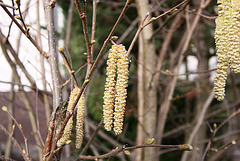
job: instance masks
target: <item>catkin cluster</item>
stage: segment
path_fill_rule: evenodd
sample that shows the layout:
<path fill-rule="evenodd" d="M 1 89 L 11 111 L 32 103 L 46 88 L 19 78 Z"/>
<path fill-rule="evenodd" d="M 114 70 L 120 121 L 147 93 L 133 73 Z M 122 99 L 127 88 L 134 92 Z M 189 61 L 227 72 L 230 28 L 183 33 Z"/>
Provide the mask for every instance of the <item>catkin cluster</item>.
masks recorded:
<path fill-rule="evenodd" d="M 239 51 L 240 43 L 239 45 L 240 31 L 240 10 L 239 5 L 240 7 L 240 1 L 238 0 L 219 0 L 217 1 L 218 5 L 218 16 L 216 20 L 215 38 L 217 53 L 217 62 L 218 60 L 217 69 L 217 73 L 214 82 L 215 88 L 214 86 L 215 92 L 215 98 L 220 101 L 224 99 L 225 93 L 225 88 L 227 76 L 228 67 L 235 73 L 239 73 L 240 71 L 240 64 Z"/>
<path fill-rule="evenodd" d="M 76 148 L 80 148 L 82 143 L 83 135 L 83 127 L 84 109 L 85 99 L 83 93 L 82 95 L 76 106 L 77 106 L 77 114 L 76 131 Z M 63 134 L 59 140 L 58 139 L 57 146 L 59 147 L 63 146 L 67 142 L 70 137 L 72 132 L 73 122 L 73 116 L 71 116 L 68 121 L 64 129 Z M 70 95 L 67 110 L 67 112 L 70 112 L 73 105 L 77 97 L 77 96 L 80 91 L 80 89 L 76 87 L 76 88 L 73 89 Z"/>
<path fill-rule="evenodd" d="M 103 112 L 104 122 L 104 126 L 107 131 L 111 131 L 113 124 L 114 124 L 114 128 L 113 128 L 116 134 L 120 134 L 122 131 L 124 115 L 126 102 L 127 93 L 128 79 L 128 67 L 129 65 L 125 47 L 122 45 L 115 45 L 117 44 L 113 45 L 109 52 L 107 63 L 107 71 L 106 75 L 107 75 L 105 86 L 105 90 L 103 100 L 104 98 Z M 114 123 L 113 122 L 114 119 Z"/>

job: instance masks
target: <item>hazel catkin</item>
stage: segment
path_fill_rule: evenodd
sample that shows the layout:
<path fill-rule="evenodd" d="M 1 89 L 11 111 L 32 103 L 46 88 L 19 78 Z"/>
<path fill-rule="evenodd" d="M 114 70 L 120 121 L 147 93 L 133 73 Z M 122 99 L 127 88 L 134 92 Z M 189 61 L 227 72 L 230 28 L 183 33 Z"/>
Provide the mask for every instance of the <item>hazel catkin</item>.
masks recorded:
<path fill-rule="evenodd" d="M 85 98 L 83 93 L 77 105 L 77 109 L 76 124 L 76 148 L 79 149 L 81 147 L 83 139 L 83 130 L 84 118 L 84 114 Z"/>
<path fill-rule="evenodd" d="M 58 139 L 57 146 L 60 147 L 65 144 L 70 137 L 72 132 L 73 122 L 73 116 L 71 116 L 68 121 L 64 129 L 64 131 L 60 139 L 59 140 Z M 70 112 L 73 105 L 75 101 L 80 90 L 80 89 L 76 87 L 76 88 L 73 89 L 70 95 L 69 100 L 68 106 L 67 108 L 67 112 Z"/>
<path fill-rule="evenodd" d="M 114 131 L 117 135 L 122 133 L 123 122 L 125 110 L 127 93 L 128 79 L 128 59 L 126 53 L 125 47 L 121 45 L 119 45 L 118 50 L 118 58 L 119 58 L 117 62 L 117 74 L 116 93 L 115 103 L 114 118 Z"/>
<path fill-rule="evenodd" d="M 116 58 L 117 54 L 116 50 L 116 46 L 112 46 L 112 47 L 109 52 L 107 63 L 107 70 L 106 74 L 107 76 L 105 86 L 104 96 L 103 98 L 104 102 L 103 109 L 104 126 L 107 131 L 111 131 L 112 127 L 113 119 L 113 115 L 114 97 L 115 88 L 116 66 Z"/>
<path fill-rule="evenodd" d="M 215 21 L 216 23 L 215 36 L 215 40 L 217 52 L 217 54 L 216 52 L 218 64 L 217 65 L 217 73 L 214 82 L 215 98 L 220 101 L 224 99 L 225 93 L 225 88 L 227 76 L 228 67 L 235 73 L 239 73 L 240 71 L 240 62 L 239 53 L 240 43 L 239 45 L 240 37 L 240 21 L 239 23 L 240 17 L 240 8 L 239 10 L 240 1 L 238 0 L 219 0 L 217 1 L 218 5 L 218 16 Z"/>
<path fill-rule="evenodd" d="M 114 130 L 116 134 L 120 134 L 122 131 L 124 115 L 125 110 L 127 93 L 128 79 L 128 67 L 129 65 L 125 47 L 122 45 L 118 45 L 114 44 L 116 45 L 112 45 L 112 47 L 110 50 L 107 62 L 108 67 L 107 68 L 107 75 L 105 87 L 104 98 L 103 112 L 104 122 L 104 126 L 107 131 L 111 130 L 113 125 L 111 124 L 114 124 Z M 116 75 L 116 71 L 117 69 L 117 73 Z M 114 123 L 113 122 L 114 119 Z"/>

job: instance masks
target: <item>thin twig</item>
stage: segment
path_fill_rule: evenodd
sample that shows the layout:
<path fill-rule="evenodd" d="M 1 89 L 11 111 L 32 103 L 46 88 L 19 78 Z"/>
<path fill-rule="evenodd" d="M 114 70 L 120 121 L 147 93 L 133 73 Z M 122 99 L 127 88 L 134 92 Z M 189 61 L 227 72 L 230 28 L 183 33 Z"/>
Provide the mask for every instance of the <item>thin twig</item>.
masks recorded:
<path fill-rule="evenodd" d="M 192 149 L 191 145 L 186 144 L 180 145 L 149 145 L 143 144 L 145 145 L 141 145 L 129 147 L 122 146 L 124 147 L 118 148 L 118 147 L 110 152 L 103 155 L 97 156 L 88 156 L 80 155 L 77 160 L 82 160 L 80 159 L 87 160 L 94 160 L 108 158 L 112 156 L 114 156 L 123 151 L 125 151 L 141 148 L 147 148 L 151 147 L 164 148 L 168 148 L 172 149 L 188 151 L 192 150 Z"/>
<path fill-rule="evenodd" d="M 209 141 L 202 157 L 201 161 L 204 161 L 206 157 L 209 152 L 213 139 L 213 138 L 216 134 L 219 129 L 224 125 L 231 119 L 235 116 L 239 114 L 240 112 L 240 107 L 238 110 L 234 112 L 227 118 L 218 126 L 213 130 L 212 128 L 211 132 L 212 130 L 212 135 L 210 140 Z"/>
<path fill-rule="evenodd" d="M 154 21 L 162 17 L 168 13 L 169 13 L 178 7 L 185 3 L 189 1 L 190 0 L 186 0 L 184 1 L 172 8 L 166 12 L 164 12 L 164 13 L 160 15 L 155 18 L 153 19 L 155 20 L 152 19 L 148 22 L 145 24 L 143 23 L 145 22 L 147 17 L 148 17 L 150 13 L 147 14 L 144 19 L 141 23 L 141 24 L 138 29 L 131 43 L 127 52 L 128 57 L 130 53 L 140 33 L 143 29 L 144 28 Z"/>
<path fill-rule="evenodd" d="M 91 53 L 88 53 L 87 56 L 87 69 L 85 77 L 87 77 L 87 76 L 89 73 L 92 66 L 93 58 L 94 46 L 95 40 L 95 36 L 96 20 L 96 14 L 97 2 L 98 4 L 97 0 L 93 0 L 93 4 L 92 9 L 93 7 L 92 20 L 92 26 L 91 43 Z M 85 104 L 84 121 L 84 125 L 85 123 L 84 129 L 86 137 L 90 137 L 90 133 L 89 126 L 88 122 L 86 121 L 88 114 L 88 110 Z M 88 96 L 90 89 L 90 88 L 89 86 L 87 90 L 85 90 L 85 99 L 87 103 Z"/>
<path fill-rule="evenodd" d="M 25 153 L 24 152 L 24 151 L 14 137 L 10 135 L 10 134 L 3 125 L 0 124 L 0 128 L 7 136 L 11 138 L 13 143 L 17 148 L 18 150 L 21 154 L 23 158 L 27 161 L 31 161 L 31 158 Z"/>
<path fill-rule="evenodd" d="M 86 65 L 87 67 L 87 63 L 86 63 L 80 67 L 75 73 L 75 76 L 79 71 L 80 73 L 81 68 L 82 70 Z M 66 82 L 62 84 L 62 88 L 68 84 L 71 80 L 71 78 L 69 78 L 69 79 L 65 81 Z"/>
<path fill-rule="evenodd" d="M 183 76 L 187 75 L 202 74 L 208 74 L 209 73 L 217 70 L 217 68 L 213 68 L 213 69 L 206 70 L 193 72 L 189 72 L 181 74 L 172 73 L 171 71 L 167 70 L 163 71 L 165 70 L 156 71 L 156 73 L 159 72 L 165 75 L 174 76 Z"/>
<path fill-rule="evenodd" d="M 3 6 L 16 10 L 17 10 L 17 8 L 6 4 L 2 2 L 0 2 L 0 5 Z"/>
<path fill-rule="evenodd" d="M 240 113 L 240 107 L 238 110 L 234 112 L 227 118 L 219 125 L 217 127 L 215 130 L 216 132 L 225 124 L 231 119 L 235 116 Z"/>
<path fill-rule="evenodd" d="M 87 143 L 81 152 L 80 155 L 83 155 L 87 150 L 93 140 L 97 134 L 98 132 L 101 128 L 103 123 L 103 118 L 98 125 L 96 129 L 89 140 L 88 141 Z"/>
<path fill-rule="evenodd" d="M 212 19 L 210 20 L 215 19 L 218 17 L 216 16 L 208 16 L 203 14 L 199 14 L 194 11 L 188 10 L 184 10 L 190 13 L 192 13 L 200 16 L 207 19 Z"/>
<path fill-rule="evenodd" d="M 21 21 L 23 25 L 25 30 L 25 34 L 27 34 L 26 36 L 28 37 L 28 30 L 23 18 L 21 10 L 21 6 L 20 8 L 21 5 L 19 0 L 18 2 L 20 3 L 17 3 L 19 13 L 20 17 L 20 21 Z"/>
<path fill-rule="evenodd" d="M 225 150 L 231 146 L 237 144 L 238 141 L 239 143 L 240 139 L 235 139 L 237 140 L 230 140 L 232 141 L 224 145 L 219 148 L 218 147 L 218 151 Z"/>
<path fill-rule="evenodd" d="M 131 3 L 127 2 L 126 3 L 119 17 L 111 31 L 108 36 L 106 40 L 105 40 L 103 45 L 93 65 L 92 66 L 92 67 L 86 79 L 89 79 L 91 76 L 93 71 L 101 57 L 103 52 L 107 46 L 107 45 L 116 29 L 121 20 L 123 16 L 130 4 Z"/>
<path fill-rule="evenodd" d="M 72 24 L 73 15 L 74 5 L 74 0 L 70 0 L 70 5 L 68 11 L 67 25 L 66 29 L 65 44 L 66 48 L 68 48 L 70 43 L 71 34 Z"/>
<path fill-rule="evenodd" d="M 129 56 L 130 53 L 138 37 L 140 33 L 143 29 L 144 27 L 144 23 L 147 18 L 149 15 L 149 13 L 147 13 L 145 17 L 141 23 L 141 24 L 138 29 L 130 45 L 126 54 Z"/>
<path fill-rule="evenodd" d="M 27 27 L 34 31 L 38 34 L 42 36 L 41 37 L 45 39 L 47 42 L 48 38 L 48 37 L 40 32 L 38 29 L 34 28 L 35 26 L 28 24 L 26 24 Z M 41 47 L 40 44 L 39 46 Z M 36 39 L 36 41 L 37 41 L 37 40 Z"/>
<path fill-rule="evenodd" d="M 53 92 L 53 91 L 49 82 L 48 82 L 43 74 L 43 73 L 40 72 L 29 60 L 27 60 L 30 65 L 32 65 L 33 68 L 34 66 L 34 68 L 37 72 L 41 74 L 42 77 L 48 85 L 51 91 L 52 94 Z M 37 88 L 36 87 L 36 89 L 37 89 Z"/>
<path fill-rule="evenodd" d="M 143 28 L 148 25 L 154 21 L 155 21 L 160 18 L 169 13 L 176 9 L 176 8 L 189 1 L 190 0 L 184 0 L 184 1 L 180 3 L 174 7 L 169 10 L 158 16 L 153 19 L 152 19 L 147 23 L 143 26 Z"/>
<path fill-rule="evenodd" d="M 91 58 L 93 58 L 94 45 L 95 41 L 95 37 L 96 23 L 96 10 L 98 2 L 97 0 L 93 0 L 93 13 L 92 17 L 93 15 L 92 20 L 92 27 L 91 42 Z"/>
<path fill-rule="evenodd" d="M 24 139 L 25 145 L 25 147 L 26 155 L 29 156 L 29 151 L 28 146 L 27 139 L 23 131 L 22 126 L 23 125 L 19 124 L 12 114 L 8 111 L 8 110 L 7 108 L 5 112 L 9 113 L 8 114 L 12 119 L 15 123 L 19 129 Z"/>
<path fill-rule="evenodd" d="M 74 79 L 74 80 L 76 84 L 78 88 L 79 86 L 79 85 L 75 75 L 75 73 L 72 69 L 70 65 L 64 52 L 63 50 L 62 52 L 61 48 L 59 51 L 63 59 L 64 63 L 64 65 L 67 69 L 69 73 Z"/>
<path fill-rule="evenodd" d="M 91 59 L 92 61 L 91 54 L 91 44 L 89 38 L 88 30 L 87 25 L 86 10 L 86 3 L 84 2 L 83 6 L 83 10 L 82 10 L 79 0 L 74 0 L 76 6 L 80 17 L 82 21 L 83 31 L 84 34 L 87 47 L 87 61 L 89 65 L 90 63 L 91 64 Z M 88 73 L 91 67 L 91 65 L 89 66 L 88 64 L 89 67 L 88 68 Z"/>
<path fill-rule="evenodd" d="M 183 11 L 183 10 L 189 2 L 190 1 L 186 2 L 185 4 L 181 6 L 181 8 L 176 11 L 172 12 L 174 13 L 172 14 L 168 17 L 167 17 L 166 21 L 165 19 L 163 23 L 161 23 L 161 25 L 153 32 L 152 37 L 156 35 L 158 32 L 162 30 L 162 29 L 170 20 L 181 12 Z"/>
<path fill-rule="evenodd" d="M 27 87 L 35 91 L 36 89 L 36 87 L 33 87 L 29 85 L 23 84 L 22 84 L 15 82 L 4 81 L 0 80 L 0 83 L 8 84 L 19 85 L 17 86 Z M 50 95 L 50 92 L 38 89 L 39 92 L 40 90 L 42 94 L 43 93 L 49 95 Z"/>
<path fill-rule="evenodd" d="M 24 74 L 33 87 L 37 86 L 36 85 L 35 81 L 33 79 L 29 73 L 27 71 L 25 67 L 21 61 L 20 60 L 17 53 L 13 48 L 9 41 L 8 41 L 7 37 L 4 36 L 2 32 L 0 32 L 0 38 L 6 41 L 4 41 L 5 46 L 10 52 L 12 55 L 16 63 L 21 69 Z"/>
<path fill-rule="evenodd" d="M 47 53 L 42 50 L 37 44 L 37 43 L 30 35 L 29 33 L 27 36 L 26 32 L 22 27 L 17 21 L 14 17 L 8 10 L 5 6 L 1 5 L 1 6 L 4 10 L 9 16 L 18 27 L 21 31 L 21 32 L 25 34 L 25 35 L 32 43 L 37 49 L 40 53 L 41 54 L 46 58 L 47 58 L 49 57 Z M 1 0 L 0 0 L 1 3 L 3 1 Z"/>

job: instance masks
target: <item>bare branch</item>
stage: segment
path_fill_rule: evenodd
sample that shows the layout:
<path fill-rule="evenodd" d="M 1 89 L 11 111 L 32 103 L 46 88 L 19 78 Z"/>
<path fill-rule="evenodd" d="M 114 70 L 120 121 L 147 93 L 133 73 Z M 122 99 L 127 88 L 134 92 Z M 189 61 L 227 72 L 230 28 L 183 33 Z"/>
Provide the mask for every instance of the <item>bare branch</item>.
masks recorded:
<path fill-rule="evenodd" d="M 0 124 L 0 128 L 7 136 L 11 138 L 13 143 L 17 148 L 18 150 L 21 154 L 23 158 L 27 161 L 31 161 L 31 157 L 30 159 L 29 156 L 25 153 L 24 152 L 24 151 L 14 137 L 8 132 L 4 126 Z"/>
<path fill-rule="evenodd" d="M 0 2 L 0 5 L 3 6 L 16 10 L 17 10 L 17 8 L 6 4 L 2 2 Z"/>
<path fill-rule="evenodd" d="M 141 148 L 157 147 L 158 148 L 169 148 L 177 150 L 185 151 L 189 151 L 193 149 L 192 148 L 191 145 L 185 144 L 181 145 L 143 145 L 128 147 L 122 146 L 124 147 L 118 148 L 118 147 L 110 152 L 106 154 L 98 156 L 86 156 L 80 155 L 77 160 L 82 160 L 80 159 L 87 160 L 94 160 L 108 158 L 112 156 L 114 156 L 121 152 L 125 151 L 130 150 Z"/>
<path fill-rule="evenodd" d="M 37 49 L 40 53 L 41 54 L 46 58 L 47 58 L 49 57 L 46 52 L 45 52 L 38 46 L 36 41 L 28 34 L 27 35 L 27 31 L 25 31 L 22 27 L 17 21 L 14 17 L 8 10 L 5 6 L 1 5 L 1 6 L 4 10 L 9 16 L 18 27 L 21 31 L 21 32 L 25 34 L 25 35 L 32 43 Z M 1 3 L 3 1 L 1 0 L 0 0 Z"/>

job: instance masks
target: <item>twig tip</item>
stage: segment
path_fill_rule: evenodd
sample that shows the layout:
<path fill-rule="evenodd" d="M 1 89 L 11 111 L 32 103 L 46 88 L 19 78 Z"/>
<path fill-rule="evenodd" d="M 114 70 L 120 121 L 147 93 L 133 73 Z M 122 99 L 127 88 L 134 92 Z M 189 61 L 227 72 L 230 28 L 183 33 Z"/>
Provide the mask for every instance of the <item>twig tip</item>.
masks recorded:
<path fill-rule="evenodd" d="M 193 150 L 193 149 L 192 145 L 188 144 L 182 144 L 184 145 L 180 145 L 179 148 L 180 150 L 185 151 L 189 151 Z"/>
<path fill-rule="evenodd" d="M 2 110 L 5 112 L 9 111 L 8 110 L 8 108 L 6 106 L 2 106 Z"/>

